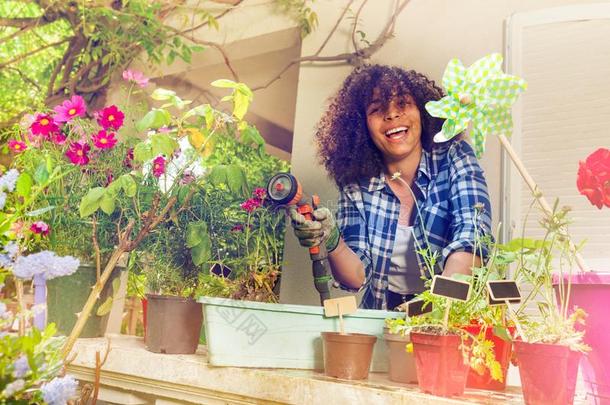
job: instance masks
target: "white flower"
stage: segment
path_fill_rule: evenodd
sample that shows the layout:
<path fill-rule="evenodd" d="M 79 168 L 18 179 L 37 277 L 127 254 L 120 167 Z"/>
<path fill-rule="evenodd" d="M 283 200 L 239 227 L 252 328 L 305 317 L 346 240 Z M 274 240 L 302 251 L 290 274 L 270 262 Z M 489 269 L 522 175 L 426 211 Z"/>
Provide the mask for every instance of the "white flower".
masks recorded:
<path fill-rule="evenodd" d="M 1 211 L 4 207 L 6 203 L 7 195 L 2 191 L 0 191 L 0 209 Z"/>
<path fill-rule="evenodd" d="M 19 172 L 15 169 L 12 169 L 7 172 L 1 177 L 0 178 L 0 191 L 4 190 L 8 190 L 9 192 L 13 192 L 15 188 L 16 183 L 19 176 Z"/>
<path fill-rule="evenodd" d="M 25 381 L 22 379 L 18 379 L 6 385 L 5 389 L 3 391 L 3 396 L 10 399 L 14 394 L 24 389 L 25 385 Z"/>

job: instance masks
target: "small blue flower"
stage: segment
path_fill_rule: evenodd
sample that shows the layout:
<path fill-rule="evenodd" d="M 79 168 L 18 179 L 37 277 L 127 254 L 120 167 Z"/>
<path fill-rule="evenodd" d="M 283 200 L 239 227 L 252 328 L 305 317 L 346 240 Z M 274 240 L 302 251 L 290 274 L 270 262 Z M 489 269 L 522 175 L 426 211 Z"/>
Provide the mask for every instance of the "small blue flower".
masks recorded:
<path fill-rule="evenodd" d="M 41 389 L 44 401 L 51 405 L 66 405 L 67 401 L 76 395 L 77 381 L 71 376 L 68 375 L 64 377 L 58 377 L 49 382 L 42 385 Z"/>
<path fill-rule="evenodd" d="M 7 195 L 2 191 L 0 191 L 0 209 L 1 211 L 4 207 L 6 203 Z"/>
<path fill-rule="evenodd" d="M 26 375 L 30 370 L 30 368 L 27 356 L 23 355 L 22 354 L 13 364 L 14 369 L 13 372 L 13 376 L 16 378 L 22 378 L 26 376 Z"/>
<path fill-rule="evenodd" d="M 44 251 L 25 256 L 21 256 L 16 259 L 13 266 L 12 271 L 15 276 L 22 279 L 31 279 L 33 276 L 41 274 L 47 279 L 73 274 L 78 268 L 80 264 L 79 260 L 70 256 L 60 257 L 55 255 L 55 253 L 50 251 Z"/>
<path fill-rule="evenodd" d="M 2 393 L 4 397 L 10 399 L 16 393 L 23 390 L 25 386 L 25 381 L 22 379 L 18 379 L 14 381 L 6 385 L 6 386 Z"/>
<path fill-rule="evenodd" d="M 0 319 L 6 319 L 10 316 L 9 315 L 7 311 L 7 307 L 5 303 L 4 302 L 0 302 Z"/>
<path fill-rule="evenodd" d="M 7 172 L 1 177 L 0 178 L 0 191 L 4 190 L 8 190 L 9 192 L 13 192 L 15 188 L 16 183 L 19 176 L 19 172 L 15 169 L 12 169 Z"/>

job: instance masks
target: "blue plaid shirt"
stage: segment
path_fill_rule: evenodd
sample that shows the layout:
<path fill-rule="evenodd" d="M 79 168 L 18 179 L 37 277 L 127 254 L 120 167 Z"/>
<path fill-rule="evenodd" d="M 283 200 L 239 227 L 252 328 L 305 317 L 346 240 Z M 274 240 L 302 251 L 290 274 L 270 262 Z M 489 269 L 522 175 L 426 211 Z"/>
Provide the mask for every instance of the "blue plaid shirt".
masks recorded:
<path fill-rule="evenodd" d="M 435 271 L 440 274 L 448 257 L 452 252 L 461 251 L 474 253 L 475 225 L 479 233 L 491 234 L 491 207 L 484 175 L 471 146 L 463 139 L 441 145 L 429 152 L 423 150 L 413 189 L 422 218 L 413 210 L 414 217 L 413 228 L 417 247 L 426 248 L 425 235 L 428 239 L 430 251 L 438 253 L 439 259 Z M 344 242 L 360 257 L 365 269 L 366 279 L 361 289 L 365 290 L 360 307 L 371 309 L 385 309 L 388 278 L 400 208 L 400 202 L 386 182 L 383 173 L 378 177 L 374 177 L 344 186 L 341 191 L 338 204 L 337 220 Z M 420 268 L 425 268 L 424 258 L 417 254 Z M 474 204 L 482 204 L 484 208 L 476 210 Z M 357 291 L 346 286 L 341 287 L 346 290 Z"/>

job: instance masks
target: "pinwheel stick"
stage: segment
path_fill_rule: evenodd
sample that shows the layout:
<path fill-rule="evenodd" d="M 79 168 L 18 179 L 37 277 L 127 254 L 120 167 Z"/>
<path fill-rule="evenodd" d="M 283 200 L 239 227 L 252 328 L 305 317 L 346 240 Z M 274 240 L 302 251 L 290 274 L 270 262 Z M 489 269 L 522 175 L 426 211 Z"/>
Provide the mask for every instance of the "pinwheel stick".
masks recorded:
<path fill-rule="evenodd" d="M 532 193 L 547 216 L 551 216 L 553 211 L 551 207 L 546 200 L 535 182 L 512 147 L 505 135 L 498 135 L 501 144 L 507 152 L 522 177 L 532 192 Z M 580 254 L 566 232 L 566 236 L 568 237 L 570 249 L 574 255 L 578 266 L 582 272 L 591 271 Z"/>

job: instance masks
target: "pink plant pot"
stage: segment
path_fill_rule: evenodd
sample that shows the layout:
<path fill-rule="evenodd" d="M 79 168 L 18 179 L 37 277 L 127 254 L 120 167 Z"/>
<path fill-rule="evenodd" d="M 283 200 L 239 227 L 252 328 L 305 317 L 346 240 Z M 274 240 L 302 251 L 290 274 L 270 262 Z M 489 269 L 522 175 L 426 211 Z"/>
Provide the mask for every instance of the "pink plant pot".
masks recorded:
<path fill-rule="evenodd" d="M 587 314 L 584 341 L 591 347 L 592 351 L 582 356 L 581 363 L 584 381 L 587 387 L 587 398 L 590 403 L 598 405 L 610 405 L 610 322 L 608 316 L 608 308 L 610 308 L 610 273 L 592 272 L 563 275 L 564 288 L 567 292 L 567 282 L 571 278 L 571 288 L 568 305 L 570 312 L 576 307 L 582 308 Z M 559 285 L 560 279 L 557 275 L 554 280 L 556 292 L 559 296 Z"/>

